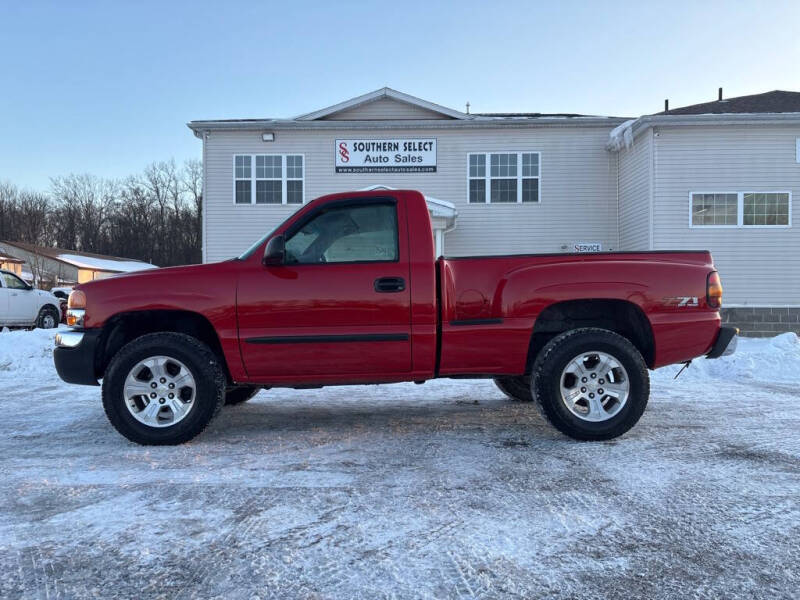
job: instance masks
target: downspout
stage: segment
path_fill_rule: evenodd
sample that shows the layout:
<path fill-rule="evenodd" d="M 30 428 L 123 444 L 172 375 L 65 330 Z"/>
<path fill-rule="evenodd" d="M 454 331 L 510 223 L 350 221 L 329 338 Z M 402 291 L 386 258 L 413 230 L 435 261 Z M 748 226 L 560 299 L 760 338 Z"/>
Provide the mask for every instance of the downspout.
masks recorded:
<path fill-rule="evenodd" d="M 457 226 L 456 225 L 456 221 L 457 215 L 453 217 L 453 224 L 450 228 L 445 228 L 441 233 L 441 251 L 439 254 L 440 256 L 444 256 L 445 236 L 446 234 L 455 230 Z"/>
<path fill-rule="evenodd" d="M 621 252 L 621 238 L 620 195 L 620 151 L 615 152 L 616 162 L 616 201 L 617 223 L 617 239 L 616 250 Z"/>
<path fill-rule="evenodd" d="M 202 221 L 201 225 L 202 231 L 202 238 L 201 259 L 203 263 L 207 263 L 207 200 L 206 189 L 207 175 L 206 171 L 207 165 L 206 143 L 209 136 L 209 132 L 204 130 L 202 138 L 202 161 L 203 165 L 202 174 L 202 200 L 201 204 L 202 216 Z"/>
<path fill-rule="evenodd" d="M 649 250 L 654 250 L 654 202 L 655 170 L 655 147 L 656 141 L 654 128 L 650 128 L 650 166 L 649 189 Z"/>

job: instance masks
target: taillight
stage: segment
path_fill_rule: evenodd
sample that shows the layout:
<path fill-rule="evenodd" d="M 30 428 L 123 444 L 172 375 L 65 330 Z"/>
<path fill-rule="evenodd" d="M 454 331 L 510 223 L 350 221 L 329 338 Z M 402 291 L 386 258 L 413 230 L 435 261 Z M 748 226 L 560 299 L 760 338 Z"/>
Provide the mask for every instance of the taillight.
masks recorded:
<path fill-rule="evenodd" d="M 708 306 L 712 308 L 720 308 L 722 304 L 723 287 L 718 272 L 714 271 L 707 275 L 707 288 L 706 297 Z"/>

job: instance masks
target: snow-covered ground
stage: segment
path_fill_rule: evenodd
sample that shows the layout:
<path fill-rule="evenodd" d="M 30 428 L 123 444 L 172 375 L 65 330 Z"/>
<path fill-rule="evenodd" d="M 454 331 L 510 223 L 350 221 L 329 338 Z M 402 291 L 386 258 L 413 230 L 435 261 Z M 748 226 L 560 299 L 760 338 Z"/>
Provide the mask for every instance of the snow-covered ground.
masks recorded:
<path fill-rule="evenodd" d="M 797 597 L 800 582 L 800 343 L 793 333 L 770 339 L 742 339 L 737 355 L 715 361 L 698 361 L 675 382 L 673 366 L 653 374 L 652 401 L 640 423 L 625 437 L 608 443 L 576 443 L 548 428 L 532 406 L 508 401 L 489 381 L 434 381 L 427 384 L 264 392 L 245 405 L 225 409 L 205 434 L 185 446 L 149 449 L 128 443 L 107 424 L 96 388 L 64 385 L 51 365 L 52 332 L 0 332 L 0 598 L 149 597 L 182 598 L 294 598 L 472 597 L 491 598 L 668 598 Z"/>

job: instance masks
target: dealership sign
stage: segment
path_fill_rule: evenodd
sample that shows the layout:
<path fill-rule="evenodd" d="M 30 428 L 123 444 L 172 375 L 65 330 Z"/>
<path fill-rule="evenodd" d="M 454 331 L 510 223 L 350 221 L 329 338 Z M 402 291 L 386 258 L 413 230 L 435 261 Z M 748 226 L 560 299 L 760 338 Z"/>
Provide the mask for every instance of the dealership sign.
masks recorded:
<path fill-rule="evenodd" d="M 436 138 L 430 139 L 341 139 L 335 141 L 335 173 L 423 173 L 436 172 L 437 161 Z"/>

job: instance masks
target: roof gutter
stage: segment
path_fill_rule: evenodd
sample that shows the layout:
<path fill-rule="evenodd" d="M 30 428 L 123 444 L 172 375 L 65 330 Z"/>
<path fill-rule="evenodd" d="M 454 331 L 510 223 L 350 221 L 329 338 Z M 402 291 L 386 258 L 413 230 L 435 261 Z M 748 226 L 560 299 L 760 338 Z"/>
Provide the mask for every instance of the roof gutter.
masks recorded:
<path fill-rule="evenodd" d="M 405 120 L 383 121 L 303 121 L 281 120 L 207 121 L 193 121 L 186 124 L 194 132 L 196 137 L 201 137 L 203 132 L 216 130 L 239 131 L 288 130 L 387 130 L 410 129 L 443 130 L 476 129 L 510 129 L 550 127 L 603 127 L 612 128 L 624 122 L 625 119 L 613 117 L 567 117 L 561 118 L 511 119 L 507 120 L 493 119 L 457 120 Z"/>
<path fill-rule="evenodd" d="M 640 117 L 631 126 L 632 137 L 635 141 L 637 136 L 653 127 L 660 126 L 688 126 L 711 125 L 749 125 L 772 124 L 782 124 L 794 122 L 800 122 L 800 113 L 730 113 L 724 114 L 674 115 L 652 115 Z M 612 151 L 620 150 L 610 141 L 606 145 L 606 149 Z"/>

